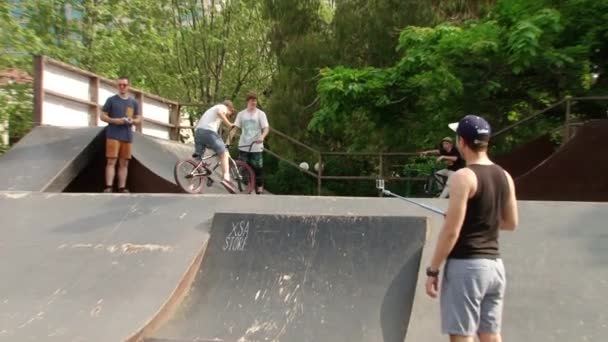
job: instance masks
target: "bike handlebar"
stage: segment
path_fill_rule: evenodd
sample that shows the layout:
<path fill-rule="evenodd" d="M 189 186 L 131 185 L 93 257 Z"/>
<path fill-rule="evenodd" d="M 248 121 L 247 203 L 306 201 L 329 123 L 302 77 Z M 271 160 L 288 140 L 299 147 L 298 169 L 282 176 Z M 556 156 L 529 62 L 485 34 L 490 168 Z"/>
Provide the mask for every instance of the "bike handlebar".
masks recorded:
<path fill-rule="evenodd" d="M 248 147 L 250 152 L 254 144 L 260 144 L 264 143 L 262 142 L 255 141 L 250 144 L 246 145 L 238 145 L 237 147 L 239 148 Z M 232 145 L 228 144 L 226 144 L 224 145 L 228 148 Z"/>

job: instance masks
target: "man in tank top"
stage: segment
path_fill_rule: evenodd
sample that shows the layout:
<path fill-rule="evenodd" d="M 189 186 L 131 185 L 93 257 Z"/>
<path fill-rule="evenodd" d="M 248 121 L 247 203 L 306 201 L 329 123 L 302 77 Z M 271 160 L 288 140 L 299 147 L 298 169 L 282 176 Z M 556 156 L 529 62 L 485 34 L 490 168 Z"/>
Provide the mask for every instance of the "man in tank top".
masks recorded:
<path fill-rule="evenodd" d="M 487 150 L 491 132 L 490 125 L 482 117 L 467 115 L 457 123 L 448 125 L 457 133 L 457 147 L 468 165 L 451 176 L 449 203 L 443 227 L 440 233 L 431 263 L 427 270 L 426 292 L 431 298 L 436 298 L 439 290 L 439 279 L 440 267 L 445 262 L 441 284 L 440 304 L 442 332 L 450 336 L 452 342 L 473 342 L 477 335 L 481 342 L 501 342 L 501 322 L 506 283 L 505 268 L 500 257 L 498 237 L 500 230 L 514 230 L 519 222 L 514 184 L 511 176 L 488 158 Z"/>

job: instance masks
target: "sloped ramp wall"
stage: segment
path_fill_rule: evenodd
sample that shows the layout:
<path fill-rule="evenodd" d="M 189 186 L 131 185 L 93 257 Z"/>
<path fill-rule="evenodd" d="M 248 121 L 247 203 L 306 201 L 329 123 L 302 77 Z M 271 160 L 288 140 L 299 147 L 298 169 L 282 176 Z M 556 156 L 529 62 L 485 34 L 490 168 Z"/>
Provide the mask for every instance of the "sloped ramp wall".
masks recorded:
<path fill-rule="evenodd" d="M 101 148 L 100 144 L 101 140 L 97 138 L 101 136 L 104 129 L 95 127 L 69 128 L 65 127 L 43 126 L 37 126 L 6 153 L 0 157 L 0 190 L 9 191 L 36 191 L 59 192 L 68 186 L 78 175 L 83 168 L 90 162 L 94 152 Z"/>
<path fill-rule="evenodd" d="M 573 201 L 608 201 L 608 159 L 603 147 L 608 136 L 608 120 L 593 120 L 584 124 L 568 142 L 552 155 L 528 172 L 515 179 L 515 183 L 519 199 L 526 200 Z"/>

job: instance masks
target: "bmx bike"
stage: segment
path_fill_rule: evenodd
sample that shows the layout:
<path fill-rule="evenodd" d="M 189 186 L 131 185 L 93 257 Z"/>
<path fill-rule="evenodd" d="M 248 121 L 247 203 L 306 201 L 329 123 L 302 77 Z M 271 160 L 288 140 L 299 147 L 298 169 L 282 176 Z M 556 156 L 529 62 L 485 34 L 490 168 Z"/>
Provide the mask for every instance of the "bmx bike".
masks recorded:
<path fill-rule="evenodd" d="M 204 184 L 208 187 L 212 186 L 216 181 L 210 177 L 221 164 L 219 157 L 213 165 L 212 158 L 217 157 L 217 153 L 199 158 L 194 157 L 183 160 L 177 162 L 174 168 L 174 176 L 176 183 L 183 191 L 193 194 L 198 194 L 203 192 Z M 255 188 L 255 172 L 246 162 L 239 160 L 235 160 L 229 155 L 229 170 L 231 177 L 236 183 L 236 187 L 237 193 L 246 194 L 251 194 Z M 249 147 L 249 152 L 255 143 L 248 145 L 238 146 L 239 148 L 244 147 Z M 226 145 L 227 149 L 230 146 Z"/>

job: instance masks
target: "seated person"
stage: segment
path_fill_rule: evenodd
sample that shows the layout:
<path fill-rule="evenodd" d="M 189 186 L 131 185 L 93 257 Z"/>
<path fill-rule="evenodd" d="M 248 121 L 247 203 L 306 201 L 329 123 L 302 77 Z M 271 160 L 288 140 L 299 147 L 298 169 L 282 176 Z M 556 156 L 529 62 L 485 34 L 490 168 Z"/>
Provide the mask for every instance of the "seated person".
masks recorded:
<path fill-rule="evenodd" d="M 215 151 L 220 159 L 223 176 L 222 184 L 229 192 L 234 193 L 236 192 L 235 188 L 230 179 L 229 164 L 229 152 L 223 140 L 218 132 L 222 122 L 227 126 L 231 128 L 235 125 L 229 121 L 228 117 L 232 115 L 235 111 L 234 107 L 231 101 L 227 100 L 222 103 L 209 108 L 201 117 L 196 125 L 195 132 L 195 148 L 194 157 L 202 157 L 206 147 Z"/>
<path fill-rule="evenodd" d="M 438 149 L 424 151 L 419 154 L 424 155 L 431 154 L 440 155 L 437 159 L 437 161 L 445 161 L 447 164 L 447 168 L 439 170 L 434 173 L 437 175 L 448 178 L 442 192 L 439 197 L 442 198 L 447 198 L 449 192 L 448 188 L 450 176 L 455 172 L 465 166 L 465 162 L 458 151 L 454 146 L 453 141 L 450 137 L 444 137 L 440 143 Z"/>

